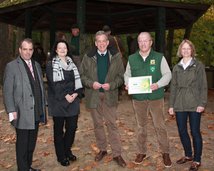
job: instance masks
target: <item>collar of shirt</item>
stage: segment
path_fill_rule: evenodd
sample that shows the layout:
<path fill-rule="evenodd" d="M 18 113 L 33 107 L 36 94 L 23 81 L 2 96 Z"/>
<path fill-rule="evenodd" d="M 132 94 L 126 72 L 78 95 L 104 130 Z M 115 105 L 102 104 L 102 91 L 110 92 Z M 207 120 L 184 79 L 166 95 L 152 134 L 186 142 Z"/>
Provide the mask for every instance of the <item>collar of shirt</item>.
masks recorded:
<path fill-rule="evenodd" d="M 27 63 L 25 64 L 30 64 L 28 63 L 32 64 L 31 60 L 23 60 Z"/>
<path fill-rule="evenodd" d="M 192 60 L 192 58 L 189 59 L 186 63 L 187 64 L 184 63 L 183 58 L 182 58 L 180 62 L 184 69 L 185 70 L 190 64 Z"/>
<path fill-rule="evenodd" d="M 101 53 L 99 50 L 97 50 L 98 53 L 101 57 L 101 54 L 102 54 L 106 55 L 107 51 L 106 49 L 106 51 Z"/>
<path fill-rule="evenodd" d="M 151 49 L 150 49 L 146 55 L 143 55 L 141 51 L 139 51 L 140 56 L 142 57 L 144 61 L 145 61 L 148 56 L 149 56 Z"/>

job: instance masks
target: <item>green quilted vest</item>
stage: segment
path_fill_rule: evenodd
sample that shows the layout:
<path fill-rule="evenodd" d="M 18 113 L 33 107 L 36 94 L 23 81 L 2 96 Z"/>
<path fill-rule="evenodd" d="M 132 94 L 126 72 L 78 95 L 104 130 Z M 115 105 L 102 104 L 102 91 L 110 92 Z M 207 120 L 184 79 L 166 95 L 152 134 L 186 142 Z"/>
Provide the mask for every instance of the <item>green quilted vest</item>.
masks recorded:
<path fill-rule="evenodd" d="M 140 55 L 138 50 L 134 55 L 129 56 L 129 62 L 131 70 L 131 75 L 132 77 L 145 76 L 152 76 L 152 83 L 156 83 L 162 77 L 161 72 L 161 61 L 163 56 L 164 55 L 155 51 L 151 50 L 150 54 L 149 55 L 144 62 L 143 58 Z M 164 97 L 164 89 L 163 87 L 156 90 L 151 93 L 143 94 L 134 94 L 132 95 L 133 99 L 141 101 L 144 100 L 155 100 L 160 99 Z"/>

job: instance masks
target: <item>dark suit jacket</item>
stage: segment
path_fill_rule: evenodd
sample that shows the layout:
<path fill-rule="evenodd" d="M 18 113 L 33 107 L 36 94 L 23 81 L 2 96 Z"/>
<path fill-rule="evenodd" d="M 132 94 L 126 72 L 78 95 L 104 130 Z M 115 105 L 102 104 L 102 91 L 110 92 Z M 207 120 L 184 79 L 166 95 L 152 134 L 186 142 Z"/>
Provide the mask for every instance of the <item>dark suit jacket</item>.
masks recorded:
<path fill-rule="evenodd" d="M 34 103 L 34 99 L 31 86 L 30 83 L 25 67 L 21 58 L 22 57 L 18 57 L 18 58 L 8 63 L 5 70 L 4 77 L 3 93 L 5 108 L 7 113 L 13 112 L 17 112 L 17 120 L 12 121 L 13 126 L 20 129 L 35 129 L 35 124 Z M 42 73 L 40 65 L 36 62 L 35 61 L 35 66 L 37 70 L 39 80 L 41 88 L 42 94 L 42 106 L 43 112 L 41 116 L 42 122 L 46 123 L 45 96 L 44 87 L 42 77 Z"/>

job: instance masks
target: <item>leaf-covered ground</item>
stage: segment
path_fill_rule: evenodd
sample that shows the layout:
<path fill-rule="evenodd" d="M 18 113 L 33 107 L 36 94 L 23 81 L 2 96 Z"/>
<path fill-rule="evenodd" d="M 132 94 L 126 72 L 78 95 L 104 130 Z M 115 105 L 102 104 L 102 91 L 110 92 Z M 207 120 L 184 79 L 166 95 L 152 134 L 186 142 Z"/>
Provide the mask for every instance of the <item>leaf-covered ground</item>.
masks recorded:
<path fill-rule="evenodd" d="M 64 167 L 59 164 L 56 159 L 53 143 L 53 135 L 52 120 L 50 117 L 47 125 L 40 127 L 36 149 L 34 154 L 33 167 L 42 169 L 42 171 L 127 171 L 131 170 L 136 171 L 188 171 L 190 163 L 179 165 L 175 163 L 176 160 L 183 156 L 183 150 L 178 136 L 176 122 L 175 124 L 175 119 L 169 117 L 166 111 L 166 116 L 165 114 L 170 142 L 170 153 L 173 164 L 171 168 L 166 169 L 163 164 L 161 155 L 158 147 L 154 129 L 152 125 L 151 118 L 148 127 L 148 158 L 140 165 L 136 165 L 132 162 L 137 154 L 136 141 L 136 125 L 135 116 L 132 107 L 131 101 L 124 91 L 124 93 L 118 107 L 118 124 L 121 136 L 123 151 L 123 157 L 127 162 L 127 166 L 125 169 L 118 166 L 112 159 L 111 153 L 111 149 L 109 146 L 108 151 L 109 155 L 104 158 L 102 162 L 95 162 L 94 157 L 98 149 L 96 145 L 90 113 L 85 108 L 83 99 L 81 106 L 81 113 L 79 119 L 79 124 L 74 145 L 72 148 L 74 154 L 78 156 L 78 160 L 74 162 L 68 167 Z M 0 97 L 0 171 L 16 171 L 15 144 L 15 134 L 14 130 L 10 125 L 2 103 L 2 94 Z M 200 171 L 214 171 L 214 95 L 214 91 L 209 91 L 209 102 L 206 111 L 203 115 L 201 125 L 201 130 L 203 137 L 203 149 L 202 164 Z M 165 105 L 167 110 L 168 106 L 167 102 L 168 98 L 168 93 L 166 93 L 166 101 Z"/>

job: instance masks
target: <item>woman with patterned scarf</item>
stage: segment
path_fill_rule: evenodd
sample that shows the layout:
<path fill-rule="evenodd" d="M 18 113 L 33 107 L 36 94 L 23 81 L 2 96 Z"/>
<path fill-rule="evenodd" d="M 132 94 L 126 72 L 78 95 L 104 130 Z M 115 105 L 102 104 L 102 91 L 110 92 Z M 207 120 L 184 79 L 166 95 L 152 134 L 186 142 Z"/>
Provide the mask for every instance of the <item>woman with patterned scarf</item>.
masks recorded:
<path fill-rule="evenodd" d="M 48 82 L 48 111 L 49 115 L 53 117 L 54 142 L 57 159 L 62 166 L 66 166 L 70 165 L 70 161 L 74 161 L 78 158 L 72 153 L 71 148 L 74 141 L 76 129 L 77 129 L 78 115 L 80 112 L 80 99 L 82 95 L 82 85 L 79 73 L 77 68 L 70 57 L 68 56 L 69 52 L 69 47 L 66 41 L 62 40 L 58 40 L 55 44 L 46 68 L 46 74 Z"/>

